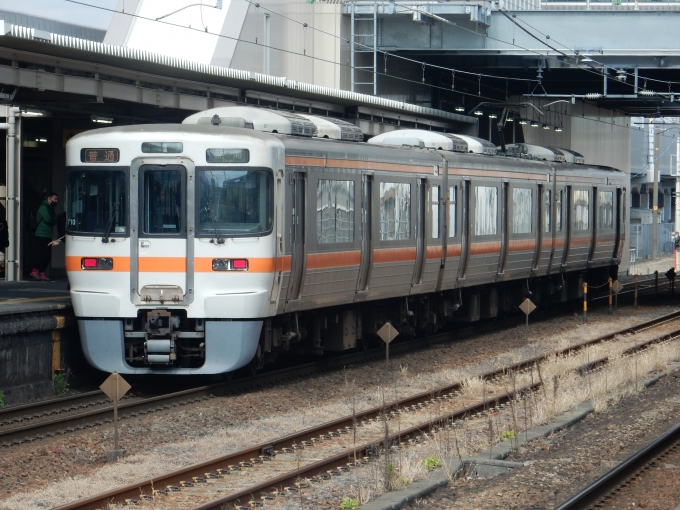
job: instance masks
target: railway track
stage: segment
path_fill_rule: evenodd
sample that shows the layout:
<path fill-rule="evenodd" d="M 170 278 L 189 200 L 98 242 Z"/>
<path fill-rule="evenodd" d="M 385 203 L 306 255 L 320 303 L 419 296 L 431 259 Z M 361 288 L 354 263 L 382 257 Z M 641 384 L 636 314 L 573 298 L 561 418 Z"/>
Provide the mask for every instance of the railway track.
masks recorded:
<path fill-rule="evenodd" d="M 652 468 L 666 456 L 672 454 L 677 458 L 678 448 L 680 448 L 680 423 L 649 443 L 644 447 L 594 482 L 554 509 L 557 510 L 584 510 L 592 508 L 606 508 L 608 500 L 612 498 L 614 493 L 637 478 L 649 475 L 647 471 Z"/>
<path fill-rule="evenodd" d="M 96 510 L 114 502 L 142 505 L 146 499 L 168 504 L 173 508 L 218 509 L 232 508 L 241 509 L 256 507 L 270 500 L 289 497 L 361 465 L 374 461 L 382 450 L 422 441 L 433 433 L 463 418 L 504 405 L 520 394 L 537 391 L 543 383 L 532 378 L 532 383 L 508 392 L 502 392 L 461 408 L 455 397 L 461 394 L 463 384 L 457 383 L 388 403 L 314 427 L 176 471 L 59 507 L 58 510 Z M 565 355 L 628 334 L 646 331 L 680 318 L 680 311 L 559 350 L 558 355 Z M 484 380 L 493 383 L 510 371 L 519 372 L 529 370 L 555 353 L 548 353 L 481 375 Z M 680 326 L 672 331 L 636 344 L 622 352 L 625 356 L 656 343 L 680 337 Z M 574 370 L 584 374 L 605 364 L 609 361 L 604 358 L 590 361 Z M 387 434 L 381 424 L 394 419 L 399 420 L 399 432 Z M 302 452 L 311 450 L 314 461 L 301 466 Z"/>
<path fill-rule="evenodd" d="M 0 448 L 7 447 L 99 426 L 112 422 L 113 407 L 104 394 L 98 390 L 72 396 L 8 408 L 0 410 Z M 384 349 L 379 348 L 366 352 L 352 353 L 325 360 L 269 372 L 237 380 L 212 384 L 160 395 L 145 396 L 138 394 L 127 395 L 119 404 L 119 419 L 125 419 L 195 403 L 226 394 L 241 392 L 259 385 L 267 385 L 288 379 L 308 376 L 314 373 L 341 368 L 345 366 L 376 360 L 384 356 Z M 522 322 L 522 317 L 514 317 L 492 323 L 478 324 L 456 330 L 456 339 L 463 339 L 499 330 Z M 450 333 L 441 333 L 426 338 L 392 344 L 390 348 L 392 355 L 402 354 L 450 339 Z M 639 293 L 659 292 L 664 289 L 662 280 L 657 287 L 654 279 L 640 281 Z M 534 312 L 532 321 L 549 316 L 550 310 Z M 591 300 L 601 303 L 608 296 L 598 296 Z"/>

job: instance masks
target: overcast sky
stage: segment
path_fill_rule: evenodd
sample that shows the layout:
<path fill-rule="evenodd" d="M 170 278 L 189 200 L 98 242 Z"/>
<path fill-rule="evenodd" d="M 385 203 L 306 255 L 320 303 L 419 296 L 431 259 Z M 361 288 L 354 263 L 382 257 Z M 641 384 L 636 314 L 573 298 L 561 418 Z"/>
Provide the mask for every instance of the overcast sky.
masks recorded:
<path fill-rule="evenodd" d="M 9 11 L 18 12 L 40 17 L 101 29 L 107 29 L 113 12 L 93 7 L 88 7 L 81 4 L 88 4 L 109 9 L 115 9 L 119 0 L 78 0 L 78 4 L 62 0 L 0 0 L 0 9 Z"/>

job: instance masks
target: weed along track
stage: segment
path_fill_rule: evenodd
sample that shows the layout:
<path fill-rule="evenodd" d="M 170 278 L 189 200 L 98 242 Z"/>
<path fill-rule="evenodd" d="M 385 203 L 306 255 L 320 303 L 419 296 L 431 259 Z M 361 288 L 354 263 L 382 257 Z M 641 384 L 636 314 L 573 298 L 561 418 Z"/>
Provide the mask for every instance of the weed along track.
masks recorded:
<path fill-rule="evenodd" d="M 293 498 L 309 498 L 316 491 L 325 490 L 345 479 L 358 479 L 360 470 L 377 470 L 371 466 L 392 465 L 389 458 L 413 447 L 431 446 L 444 449 L 444 439 L 454 435 L 455 445 L 459 450 L 463 442 L 484 442 L 484 434 L 489 447 L 498 438 L 512 439 L 516 432 L 543 420 L 564 406 L 573 407 L 573 403 L 562 400 L 562 394 L 574 386 L 581 388 L 580 401 L 600 398 L 622 382 L 609 372 L 633 375 L 632 380 L 654 367 L 653 351 L 659 351 L 659 356 L 668 356 L 680 334 L 677 312 L 549 353 L 507 365 L 480 375 L 404 398 L 391 400 L 389 380 L 383 390 L 379 405 L 320 425 L 179 470 L 59 507 L 60 510 L 105 508 L 112 503 L 144 505 L 153 500 L 153 508 L 250 508 L 255 505 L 267 505 Z M 473 421 L 483 425 L 480 433 L 467 430 Z M 384 467 L 376 471 L 389 478 L 392 470 Z"/>

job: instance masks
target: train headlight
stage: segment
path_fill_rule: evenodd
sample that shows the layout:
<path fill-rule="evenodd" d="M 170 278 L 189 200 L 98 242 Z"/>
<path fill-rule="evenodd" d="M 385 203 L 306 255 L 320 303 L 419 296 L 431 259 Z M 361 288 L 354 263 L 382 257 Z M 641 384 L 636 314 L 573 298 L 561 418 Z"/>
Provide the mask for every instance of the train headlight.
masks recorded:
<path fill-rule="evenodd" d="M 248 271 L 248 259 L 212 259 L 212 267 L 213 271 Z"/>
<path fill-rule="evenodd" d="M 113 258 L 98 258 L 88 257 L 81 259 L 81 268 L 84 270 L 113 270 Z"/>

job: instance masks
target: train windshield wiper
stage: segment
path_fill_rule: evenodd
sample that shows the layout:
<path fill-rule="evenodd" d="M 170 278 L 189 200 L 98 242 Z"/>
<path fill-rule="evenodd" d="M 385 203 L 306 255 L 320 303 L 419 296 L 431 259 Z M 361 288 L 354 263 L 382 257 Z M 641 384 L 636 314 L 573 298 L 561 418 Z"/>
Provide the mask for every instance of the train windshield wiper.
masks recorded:
<path fill-rule="evenodd" d="M 104 234 L 102 238 L 102 242 L 104 243 L 108 243 L 109 241 L 109 237 L 111 229 L 112 229 L 115 216 L 118 210 L 118 202 L 116 202 L 107 223 Z"/>
<path fill-rule="evenodd" d="M 206 207 L 206 211 L 209 215 L 212 222 L 216 240 L 216 244 L 224 244 L 225 240 L 221 236 L 218 228 L 216 223 L 216 219 L 213 213 L 212 208 L 212 201 L 213 200 L 209 199 L 209 203 Z"/>

